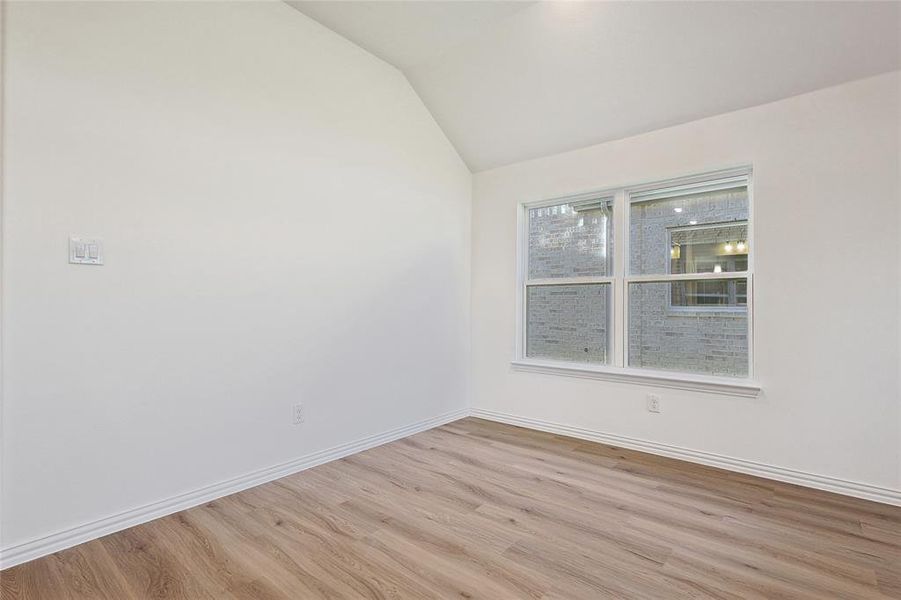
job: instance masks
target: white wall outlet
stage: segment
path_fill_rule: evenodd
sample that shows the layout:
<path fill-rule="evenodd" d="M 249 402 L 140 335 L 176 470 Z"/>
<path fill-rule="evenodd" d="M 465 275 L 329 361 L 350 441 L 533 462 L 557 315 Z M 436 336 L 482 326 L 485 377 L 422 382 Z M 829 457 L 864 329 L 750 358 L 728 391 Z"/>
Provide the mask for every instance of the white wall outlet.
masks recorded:
<path fill-rule="evenodd" d="M 103 265 L 103 248 L 102 241 L 98 239 L 89 239 L 72 236 L 69 240 L 69 263 L 74 264 Z"/>
<path fill-rule="evenodd" d="M 646 397 L 646 406 L 648 411 L 654 413 L 661 413 L 661 399 L 659 395 L 655 394 L 648 394 Z"/>
<path fill-rule="evenodd" d="M 303 404 L 298 403 L 293 405 L 292 424 L 297 425 L 302 424 L 305 420 L 305 416 Z"/>

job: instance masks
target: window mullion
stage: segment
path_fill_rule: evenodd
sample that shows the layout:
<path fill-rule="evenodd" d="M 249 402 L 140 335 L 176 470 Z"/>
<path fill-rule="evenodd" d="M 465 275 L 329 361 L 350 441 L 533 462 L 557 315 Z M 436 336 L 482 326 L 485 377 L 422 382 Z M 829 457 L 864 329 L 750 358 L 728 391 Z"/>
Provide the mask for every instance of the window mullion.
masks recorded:
<path fill-rule="evenodd" d="M 613 334 L 611 342 L 613 349 L 613 364 L 617 367 L 623 367 L 627 362 L 626 330 L 627 309 L 626 305 L 627 291 L 625 281 L 629 243 L 628 232 L 628 208 L 625 192 L 619 191 L 614 197 L 613 213 L 614 267 L 613 271 L 614 281 L 612 289 L 613 297 L 612 315 L 613 319 Z"/>

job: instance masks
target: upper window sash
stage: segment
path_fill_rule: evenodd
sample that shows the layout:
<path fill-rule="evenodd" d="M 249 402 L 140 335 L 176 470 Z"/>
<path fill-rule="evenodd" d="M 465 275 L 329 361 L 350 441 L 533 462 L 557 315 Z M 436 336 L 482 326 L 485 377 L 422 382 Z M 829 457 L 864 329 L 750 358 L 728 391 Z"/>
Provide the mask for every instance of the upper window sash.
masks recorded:
<path fill-rule="evenodd" d="M 520 245 L 522 256 L 522 283 L 526 285 L 565 285 L 565 283 L 608 283 L 612 281 L 614 268 L 613 261 L 614 249 L 613 216 L 614 194 L 610 192 L 592 192 L 522 204 L 523 216 Z M 582 213 L 589 219 L 591 211 L 603 209 L 607 211 L 604 243 L 606 256 L 598 259 L 597 264 L 599 272 L 585 275 L 573 274 L 555 274 L 548 272 L 540 273 L 541 269 L 535 269 L 531 261 L 533 249 L 531 245 L 533 211 L 539 212 L 543 209 L 556 209 L 561 208 L 559 216 L 572 215 L 577 221 Z M 558 217 L 556 213 L 550 216 Z"/>
<path fill-rule="evenodd" d="M 647 246 L 657 243 L 655 238 L 663 234 L 655 232 L 667 230 L 666 237 L 670 237 L 669 230 L 677 226 L 681 229 L 719 227 L 744 224 L 747 228 L 746 241 L 752 250 L 750 168 L 740 168 L 672 180 L 623 188 L 624 196 L 624 240 L 622 245 L 625 256 L 625 279 L 628 283 L 632 278 L 647 275 L 667 275 L 671 269 L 669 263 L 659 264 L 666 259 L 652 255 L 653 250 Z M 667 201 L 674 200 L 674 212 L 686 217 L 691 214 L 692 199 L 686 199 L 687 204 L 685 214 L 680 207 L 684 205 L 680 198 L 738 189 L 746 189 L 746 202 L 743 209 L 732 204 L 728 212 L 734 213 L 727 219 L 722 219 L 717 222 L 705 223 L 702 215 L 696 217 L 700 223 L 687 219 L 676 223 L 651 209 L 645 212 L 644 203 L 656 201 L 666 206 Z M 723 279 L 752 271 L 751 253 L 749 251 L 747 268 L 742 271 L 721 273 Z M 648 219 L 648 225 L 656 228 L 634 230 L 636 219 Z M 636 255 L 642 257 L 640 262 L 635 262 Z M 672 245 L 667 238 L 667 249 Z"/>

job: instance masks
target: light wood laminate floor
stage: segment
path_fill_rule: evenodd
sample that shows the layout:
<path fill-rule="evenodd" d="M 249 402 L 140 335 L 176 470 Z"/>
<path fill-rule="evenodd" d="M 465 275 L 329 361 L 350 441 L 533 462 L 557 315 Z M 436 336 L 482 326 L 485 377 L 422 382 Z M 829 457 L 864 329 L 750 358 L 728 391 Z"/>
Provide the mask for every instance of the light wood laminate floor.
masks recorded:
<path fill-rule="evenodd" d="M 150 599 L 483 598 L 487 599 L 716 598 L 901 598 L 901 509 L 611 447 L 474 419 L 466 419 L 2 571 L 0 578 L 3 599 Z"/>

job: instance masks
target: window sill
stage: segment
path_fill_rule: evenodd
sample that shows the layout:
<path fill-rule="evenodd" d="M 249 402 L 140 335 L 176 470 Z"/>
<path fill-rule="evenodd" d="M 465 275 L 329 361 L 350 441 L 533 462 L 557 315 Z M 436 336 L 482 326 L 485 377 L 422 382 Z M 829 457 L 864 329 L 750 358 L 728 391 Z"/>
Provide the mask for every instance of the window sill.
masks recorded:
<path fill-rule="evenodd" d="M 674 373 L 641 369 L 633 369 L 548 361 L 540 361 L 523 359 L 511 361 L 512 368 L 517 371 L 557 375 L 623 383 L 627 383 L 740 397 L 755 398 L 762 389 L 758 383 L 745 379 Z"/>

